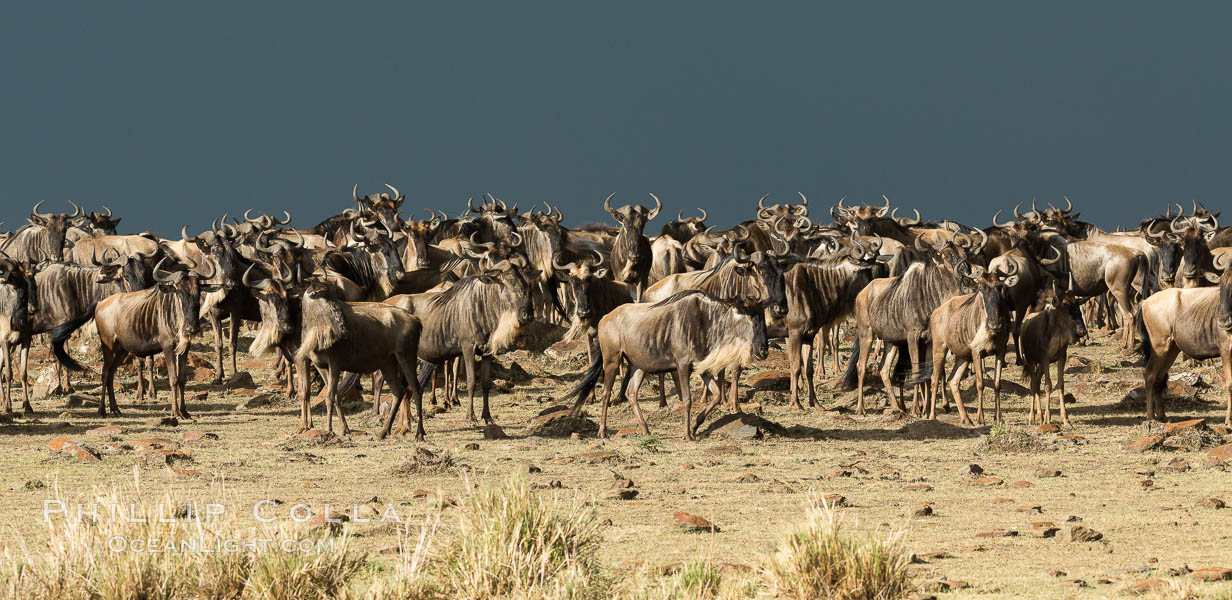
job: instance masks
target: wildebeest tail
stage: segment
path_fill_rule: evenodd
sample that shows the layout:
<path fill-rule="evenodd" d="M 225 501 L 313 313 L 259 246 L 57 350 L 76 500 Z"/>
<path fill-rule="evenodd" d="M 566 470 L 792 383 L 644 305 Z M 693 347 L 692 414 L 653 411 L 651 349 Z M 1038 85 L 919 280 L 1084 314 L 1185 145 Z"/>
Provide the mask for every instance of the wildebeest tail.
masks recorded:
<path fill-rule="evenodd" d="M 420 360 L 419 380 L 420 390 L 427 389 L 429 382 L 438 364 Z"/>
<path fill-rule="evenodd" d="M 585 373 L 581 382 L 567 393 L 564 398 L 572 397 L 583 398 L 590 394 L 596 386 L 603 371 L 601 354 L 596 352 L 593 361 Z"/>
<path fill-rule="evenodd" d="M 850 391 L 855 390 L 858 381 L 857 366 L 857 362 L 860 358 L 859 353 L 859 344 L 857 340 L 853 345 L 851 354 L 842 378 L 839 383 L 839 389 L 842 391 Z"/>
<path fill-rule="evenodd" d="M 896 357 L 896 361 L 890 378 L 892 383 L 897 386 L 903 387 L 907 385 L 914 385 L 914 382 L 909 383 L 907 379 L 911 372 L 911 364 L 906 342 L 893 343 L 897 350 Z M 922 341 L 920 344 L 921 356 L 930 355 L 931 352 L 925 349 L 930 345 Z M 925 354 L 926 350 L 929 354 Z"/>
<path fill-rule="evenodd" d="M 90 320 L 93 316 L 85 316 L 62 323 L 51 330 L 50 335 L 53 353 L 59 363 L 66 368 L 72 371 L 86 371 L 85 367 L 78 363 L 66 352 L 64 345 L 73 332 Z"/>
<path fill-rule="evenodd" d="M 1143 357 L 1145 361 L 1149 361 L 1151 357 L 1151 345 L 1148 338 L 1148 334 L 1146 329 L 1144 319 L 1142 314 L 1141 305 L 1135 309 L 1134 319 L 1136 332 L 1140 339 L 1139 343 L 1136 349 Z"/>

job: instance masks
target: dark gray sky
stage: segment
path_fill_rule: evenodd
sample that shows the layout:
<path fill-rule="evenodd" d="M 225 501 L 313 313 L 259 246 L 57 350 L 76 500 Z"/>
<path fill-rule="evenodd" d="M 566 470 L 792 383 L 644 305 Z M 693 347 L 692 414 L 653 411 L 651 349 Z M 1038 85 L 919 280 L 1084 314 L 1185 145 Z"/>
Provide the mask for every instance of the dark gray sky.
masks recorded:
<path fill-rule="evenodd" d="M 1085 216 L 1101 224 L 1130 223 L 1174 200 L 1220 206 L 1230 186 L 1227 163 L 1232 90 L 1228 3 L 1061 2 L 999 3 L 569 2 L 163 3 L 6 3 L 0 11 L 2 221 L 18 223 L 39 198 L 58 208 L 68 198 L 93 208 L 106 203 L 126 218 L 121 229 L 173 232 L 186 222 L 199 226 L 226 211 L 290 209 L 303 227 L 349 206 L 351 185 L 370 191 L 389 181 L 408 194 L 407 209 L 438 207 L 455 214 L 468 196 L 490 191 L 524 206 L 544 200 L 563 206 L 572 224 L 602 218 L 601 201 L 611 191 L 621 203 L 659 193 L 669 212 L 704 204 L 718 225 L 752 216 L 751 204 L 765 191 L 784 202 L 800 189 L 820 208 L 842 197 L 871 203 L 883 194 L 930 217 L 984 224 L 997 207 L 1070 195 Z"/>

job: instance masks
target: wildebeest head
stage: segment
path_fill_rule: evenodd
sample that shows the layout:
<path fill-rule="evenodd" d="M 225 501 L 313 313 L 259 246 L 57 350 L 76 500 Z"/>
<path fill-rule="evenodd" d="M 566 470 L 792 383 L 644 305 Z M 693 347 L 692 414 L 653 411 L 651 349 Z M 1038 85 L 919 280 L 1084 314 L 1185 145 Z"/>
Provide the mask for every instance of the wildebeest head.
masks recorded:
<path fill-rule="evenodd" d="M 241 258 L 228 237 L 227 233 L 235 230 L 228 225 L 224 225 L 224 230 L 215 230 L 204 235 L 189 237 L 186 224 L 181 230 L 182 240 L 193 243 L 200 251 L 205 263 L 210 263 L 218 284 L 225 290 L 232 290 L 240 283 L 239 278 L 242 273 Z"/>
<path fill-rule="evenodd" d="M 44 201 L 40 201 L 34 205 L 28 221 L 32 224 L 44 227 L 47 232 L 47 238 L 51 260 L 58 261 L 63 260 L 64 250 L 72 244 L 66 237 L 67 230 L 73 224 L 73 220 L 80 216 L 81 212 L 80 207 L 71 201 L 68 202 L 75 208 L 72 214 L 62 213 L 58 214 L 48 213 L 39 213 L 38 209 Z"/>
<path fill-rule="evenodd" d="M 1171 232 L 1170 224 L 1171 218 L 1170 213 L 1167 219 L 1156 218 L 1144 220 L 1138 228 L 1147 242 L 1155 248 L 1158 263 L 1156 279 L 1162 289 L 1173 286 L 1181 258 L 1180 243 L 1180 238 Z"/>
<path fill-rule="evenodd" d="M 524 256 L 514 256 L 494 263 L 486 258 L 480 264 L 485 276 L 498 279 L 504 291 L 503 295 L 506 300 L 512 303 L 519 325 L 526 325 L 533 320 L 533 306 L 529 279 L 535 276 L 534 270 L 528 266 Z"/>
<path fill-rule="evenodd" d="M 1199 285 L 1204 276 L 1204 269 L 1211 264 L 1211 252 L 1206 242 L 1218 231 L 1218 219 L 1209 213 L 1204 217 L 1174 218 L 1170 225 L 1170 232 L 1178 238 L 1184 266 L 1181 276 L 1188 287 Z M 1214 283 L 1220 278 L 1216 273 L 1205 273 L 1205 277 Z"/>
<path fill-rule="evenodd" d="M 516 228 L 514 220 L 518 215 L 516 202 L 512 209 L 502 200 L 490 194 L 485 194 L 481 199 L 481 204 L 479 208 L 474 207 L 471 198 L 467 199 L 468 213 L 477 214 L 475 221 L 480 238 L 485 241 L 503 241 L 507 243 L 513 243 L 512 234 Z"/>
<path fill-rule="evenodd" d="M 965 270 L 964 274 L 974 285 L 976 292 L 983 304 L 986 329 L 993 332 L 1001 332 L 1008 328 L 1009 314 L 1012 309 L 1012 303 L 1006 289 L 1012 287 L 1018 283 L 1018 267 L 1017 262 L 1007 262 L 1006 271 L 994 270 L 990 272 L 979 266 L 971 266 Z"/>
<path fill-rule="evenodd" d="M 1048 208 L 1041 211 L 1036 211 L 1033 201 L 1033 212 L 1038 212 L 1040 225 L 1049 229 L 1071 236 L 1078 236 L 1082 234 L 1083 227 L 1077 220 L 1079 213 L 1072 213 L 1073 207 L 1068 197 L 1064 197 L 1068 208 L 1061 209 L 1049 204 Z"/>
<path fill-rule="evenodd" d="M 560 224 L 563 219 L 563 213 L 544 202 L 548 210 L 544 212 L 533 209 L 521 214 L 522 224 L 520 228 L 525 235 L 523 248 L 532 265 L 540 270 L 544 282 L 556 275 L 555 258 L 563 251 L 566 241 L 566 231 Z"/>
<path fill-rule="evenodd" d="M 884 205 L 879 207 L 871 205 L 848 207 L 844 206 L 845 197 L 839 201 L 837 205 L 831 208 L 831 215 L 835 222 L 847 227 L 858 236 L 865 236 L 872 235 L 874 221 L 886 217 L 890 210 L 890 204 L 889 198 L 883 195 Z"/>
<path fill-rule="evenodd" d="M 604 209 L 616 220 L 621 224 L 621 234 L 627 245 L 628 256 L 631 262 L 650 258 L 640 256 L 641 248 L 635 241 L 644 238 L 643 230 L 647 222 L 654 219 L 659 213 L 662 207 L 662 202 L 653 193 L 649 195 L 655 200 L 655 207 L 651 209 L 641 205 L 625 205 L 615 209 L 611 207 L 610 201 L 615 194 L 611 194 L 605 199 Z"/>
<path fill-rule="evenodd" d="M 199 332 L 200 297 L 202 293 L 218 290 L 219 286 L 202 284 L 201 281 L 212 279 L 217 273 L 213 265 L 207 262 L 199 267 L 203 270 L 198 273 L 198 265 L 190 263 L 182 265 L 173 262 L 174 270 L 170 271 L 166 270 L 169 258 L 165 257 L 154 266 L 152 277 L 156 283 L 156 289 L 159 294 L 170 295 L 173 309 L 170 319 L 170 324 L 177 341 L 175 352 L 181 354 L 187 351 L 191 338 Z"/>
<path fill-rule="evenodd" d="M 428 243 L 441 223 L 441 219 L 434 215 L 427 219 L 421 220 L 409 220 L 403 223 L 402 230 L 405 235 L 408 252 L 415 257 L 415 268 L 428 268 L 431 264 L 428 252 Z"/>
<path fill-rule="evenodd" d="M 593 313 L 590 289 L 595 279 L 603 279 L 607 274 L 607 268 L 601 268 L 602 257 L 596 252 L 593 259 L 584 259 L 566 264 L 562 264 L 558 261 L 559 256 L 553 258 L 553 265 L 557 272 L 567 279 L 575 300 L 575 315 L 581 319 L 589 319 Z"/>
<path fill-rule="evenodd" d="M 706 231 L 705 221 L 709 214 L 703 209 L 697 208 L 701 215 L 700 217 L 683 217 L 683 210 L 679 211 L 677 219 L 667 222 L 661 230 L 660 235 L 670 237 L 684 244 L 698 234 Z"/>
<path fill-rule="evenodd" d="M 271 347 L 279 344 L 288 336 L 294 333 L 295 316 L 292 312 L 289 298 L 292 294 L 290 289 L 295 279 L 291 271 L 282 265 L 274 266 L 262 264 L 261 271 L 257 271 L 258 266 L 254 264 L 247 268 L 241 280 L 257 300 L 261 319 L 260 329 L 250 348 L 250 352 L 255 355 L 264 354 Z"/>
<path fill-rule="evenodd" d="M 367 250 L 374 271 L 378 276 L 388 280 L 391 285 L 403 279 L 405 274 L 400 255 L 396 246 L 392 240 L 392 231 L 387 227 L 384 233 L 374 229 L 375 223 L 369 224 L 362 223 L 357 220 L 350 223 L 349 236 L 352 242 L 358 244 Z"/>
<path fill-rule="evenodd" d="M 763 195 L 758 201 L 757 220 L 773 227 L 781 220 L 786 219 L 795 220 L 808 215 L 807 199 L 803 193 L 798 192 L 802 200 L 802 204 L 775 204 L 767 206 L 765 201 L 769 194 Z"/>
<path fill-rule="evenodd" d="M 99 234 L 112 235 L 117 235 L 117 227 L 122 218 L 114 218 L 110 208 L 103 206 L 106 213 L 91 212 L 84 215 L 81 219 L 81 224 L 88 227 Z"/>
<path fill-rule="evenodd" d="M 791 265 L 799 262 L 799 258 L 788 253 L 785 247 L 771 252 L 755 252 L 746 258 L 742 257 L 742 252 L 737 252 L 735 270 L 737 275 L 755 274 L 761 286 L 766 306 L 775 319 L 787 316 L 788 309 L 783 271 Z"/>
<path fill-rule="evenodd" d="M 96 253 L 92 253 L 90 261 L 92 265 L 99 268 L 100 272 L 97 281 L 101 283 L 120 280 L 123 291 L 130 292 L 147 289 L 154 284 L 153 271 L 149 261 L 155 256 L 162 252 L 161 247 L 145 254 L 138 252 L 128 256 L 121 256 L 118 251 L 113 248 L 107 248 L 100 258 Z"/>
<path fill-rule="evenodd" d="M 19 297 L 24 292 L 26 301 L 24 305 L 17 306 L 15 312 L 10 316 L 11 320 L 10 327 L 14 330 L 20 330 L 23 326 L 24 315 L 37 314 L 39 305 L 34 265 L 13 260 L 0 250 L 0 283 L 6 283 L 13 286 L 18 291 Z"/>
<path fill-rule="evenodd" d="M 363 211 L 365 210 L 373 215 L 390 230 L 397 230 L 401 227 L 401 223 L 398 212 L 405 198 L 394 186 L 384 184 L 392 191 L 392 195 L 388 193 L 370 194 L 362 198 L 357 195 L 357 183 L 353 189 L 353 198 Z"/>

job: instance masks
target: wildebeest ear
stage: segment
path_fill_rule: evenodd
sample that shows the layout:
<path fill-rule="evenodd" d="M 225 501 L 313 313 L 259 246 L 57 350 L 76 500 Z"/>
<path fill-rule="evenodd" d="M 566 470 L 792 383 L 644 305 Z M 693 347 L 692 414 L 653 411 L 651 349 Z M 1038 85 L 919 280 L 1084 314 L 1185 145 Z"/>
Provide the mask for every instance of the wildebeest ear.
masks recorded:
<path fill-rule="evenodd" d="M 608 272 L 607 268 L 603 268 L 593 271 L 592 275 L 593 277 L 601 279 L 606 277 Z"/>
<path fill-rule="evenodd" d="M 1213 239 L 1217 232 L 1215 231 L 1209 231 L 1211 232 L 1206 232 L 1203 236 L 1203 237 L 1206 242 L 1210 242 Z"/>
<path fill-rule="evenodd" d="M 1014 287 L 1018 283 L 1019 279 L 1019 275 L 1014 275 L 1004 279 L 1004 282 L 1007 287 Z"/>
<path fill-rule="evenodd" d="M 1214 283 L 1219 283 L 1221 279 L 1221 275 L 1219 273 L 1205 272 L 1203 275 L 1209 282 Z"/>
<path fill-rule="evenodd" d="M 222 286 L 218 284 L 202 284 L 199 288 L 201 293 L 212 293 L 221 290 Z"/>

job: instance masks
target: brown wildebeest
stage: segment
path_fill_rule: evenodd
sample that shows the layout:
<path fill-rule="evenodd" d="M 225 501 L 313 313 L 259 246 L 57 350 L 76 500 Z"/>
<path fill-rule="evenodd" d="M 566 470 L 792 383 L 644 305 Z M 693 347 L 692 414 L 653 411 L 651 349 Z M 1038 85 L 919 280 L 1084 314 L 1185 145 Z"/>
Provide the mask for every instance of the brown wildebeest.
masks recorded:
<path fill-rule="evenodd" d="M 13 261 L 0 251 L 0 361 L 0 375 L 4 378 L 3 401 L 3 413 L 12 414 L 11 392 L 14 374 L 12 349 L 24 344 L 28 344 L 32 333 L 32 314 L 38 311 L 38 299 L 36 278 L 32 267 Z"/>
<path fill-rule="evenodd" d="M 1041 294 L 1047 305 L 1044 309 L 1028 316 L 1022 325 L 1020 341 L 1023 357 L 1023 373 L 1030 383 L 1032 404 L 1029 423 L 1034 424 L 1038 415 L 1041 423 L 1051 423 L 1051 400 L 1053 384 L 1048 372 L 1049 365 L 1055 363 L 1059 397 L 1060 414 L 1063 424 L 1070 425 L 1065 404 L 1064 370 L 1066 365 L 1068 347 L 1087 335 L 1085 324 L 1081 311 L 1081 302 L 1071 295 L 1060 293 L 1054 282 L 1053 289 L 1045 291 Z M 1042 404 L 1039 399 L 1040 379 L 1044 380 L 1046 393 Z"/>
<path fill-rule="evenodd" d="M 67 239 L 67 233 L 74 219 L 82 213 L 80 207 L 70 201 L 74 208 L 74 213 L 46 214 L 37 212 L 43 201 L 34 204 L 29 220 L 29 224 L 17 230 L 0 248 L 7 255 L 13 260 L 35 264 L 45 260 L 60 261 L 64 258 L 65 250 L 71 248 L 72 241 Z"/>
<path fill-rule="evenodd" d="M 800 368 L 804 367 L 809 396 L 809 406 L 817 406 L 813 377 L 814 370 L 811 356 L 813 341 L 822 330 L 835 325 L 849 315 L 859 292 L 873 280 L 877 266 L 880 246 L 866 246 L 854 240 L 852 245 L 832 260 L 821 262 L 802 262 L 789 269 L 785 276 L 785 288 L 788 305 L 788 313 L 785 319 L 788 361 L 791 369 L 791 398 L 796 408 L 802 409 L 799 399 Z"/>
<path fill-rule="evenodd" d="M 1009 334 L 1009 313 L 1013 308 L 1005 290 L 1017 282 L 1017 265 L 1010 262 L 1008 272 L 988 271 L 978 266 L 970 266 L 964 276 L 975 284 L 976 292 L 951 297 L 934 310 L 930 319 L 930 334 L 932 346 L 932 360 L 921 375 L 920 380 L 931 370 L 931 394 L 928 413 L 930 419 L 935 419 L 937 395 L 945 393 L 939 384 L 947 353 L 955 355 L 955 364 L 948 387 L 958 407 L 961 423 L 972 424 L 961 397 L 960 384 L 970 363 L 975 364 L 975 384 L 978 401 L 977 419 L 983 425 L 984 355 L 994 355 L 994 422 L 1001 423 L 1000 396 L 1001 373 Z"/>
<path fill-rule="evenodd" d="M 1050 234 L 1046 237 L 1054 247 L 1060 246 L 1063 250 L 1065 271 L 1056 276 L 1076 296 L 1086 298 L 1110 293 L 1117 305 L 1122 331 L 1121 352 L 1132 353 L 1134 335 L 1133 316 L 1135 308 L 1133 284 L 1139 272 L 1147 269 L 1145 254 L 1120 245 L 1083 240 L 1069 241 L 1056 234 Z"/>
<path fill-rule="evenodd" d="M 343 436 L 350 431 L 343 412 L 337 401 L 339 376 L 342 371 L 364 375 L 380 369 L 395 396 L 403 405 L 402 434 L 409 430 L 409 394 L 415 398 L 418 421 L 416 439 L 422 441 L 424 437 L 422 402 L 417 373 L 418 347 L 423 327 L 419 319 L 405 310 L 381 302 L 344 302 L 330 299 L 332 287 L 317 282 L 301 294 L 301 323 L 300 344 L 295 356 L 296 362 L 301 365 L 311 364 L 321 375 L 327 392 L 327 431 L 333 432 L 333 411 L 338 410 Z M 309 382 L 307 369 L 301 367 L 299 376 L 301 407 L 301 426 L 311 427 Z M 388 434 L 391 423 L 387 423 L 381 435 Z"/>
<path fill-rule="evenodd" d="M 487 423 L 493 422 L 489 408 L 490 372 L 493 356 L 510 348 L 522 327 L 534 320 L 529 280 L 536 276 L 534 269 L 528 269 L 525 257 L 515 256 L 493 264 L 485 259 L 480 263 L 485 271 L 480 275 L 463 278 L 446 290 L 419 301 L 414 294 L 391 297 L 385 302 L 414 312 L 424 324 L 418 351 L 420 359 L 433 365 L 431 370 L 448 360 L 460 357 L 465 367 L 469 395 L 468 420 L 474 422 L 474 399 L 477 390 L 475 367 L 476 358 L 480 357 L 480 374 L 483 404 L 481 418 Z"/>
<path fill-rule="evenodd" d="M 384 184 L 393 192 L 392 196 L 388 193 L 370 194 L 360 198 L 357 192 L 358 187 L 357 183 L 353 189 L 353 198 L 361 210 L 372 214 L 389 229 L 395 231 L 399 230 L 402 224 L 398 212 L 405 198 L 394 186 Z"/>
<path fill-rule="evenodd" d="M 593 260 L 584 260 L 563 264 L 558 263 L 559 256 L 553 259 L 554 268 L 567 280 L 574 308 L 575 322 L 573 326 L 584 330 L 588 339 L 588 358 L 593 359 L 598 350 L 597 341 L 597 328 L 599 321 L 616 307 L 633 301 L 630 288 L 627 284 L 606 279 L 607 268 L 600 268 L 602 257 L 595 254 Z"/>
<path fill-rule="evenodd" d="M 614 279 L 629 284 L 635 288 L 635 297 L 640 301 L 650 273 L 653 258 L 650 244 L 643 232 L 646 223 L 657 216 L 662 207 L 662 203 L 654 194 L 650 194 L 655 201 L 655 208 L 649 209 L 640 205 L 626 205 L 614 210 L 610 204 L 613 193 L 605 199 L 604 209 L 621 224 L 620 231 L 613 242 L 611 258 Z"/>
<path fill-rule="evenodd" d="M 294 398 L 295 385 L 293 375 L 304 369 L 305 365 L 296 362 L 295 356 L 300 344 L 302 311 L 300 305 L 301 290 L 297 289 L 295 277 L 282 262 L 276 268 L 263 263 L 259 266 L 270 273 L 267 277 L 253 270 L 258 268 L 257 263 L 248 267 L 240 280 L 257 302 L 260 318 L 258 329 L 249 349 L 249 353 L 254 356 L 260 356 L 275 350 L 286 369 L 287 398 Z M 301 431 L 311 429 L 311 420 L 308 412 L 301 408 Z"/>
<path fill-rule="evenodd" d="M 99 400 L 98 415 L 105 416 L 108 400 L 112 415 L 120 415 L 114 392 L 114 377 L 116 369 L 130 354 L 142 359 L 162 351 L 171 388 L 170 415 L 179 418 L 189 418 L 184 402 L 185 362 L 192 336 L 199 331 L 200 294 L 208 287 L 201 284 L 199 280 L 211 278 L 212 272 L 200 275 L 194 272 L 195 264 L 171 274 L 161 270 L 167 259 L 162 258 L 154 268 L 153 275 L 156 285 L 150 289 L 114 294 L 100 301 L 94 311 L 94 318 L 102 346 L 103 360 L 102 384 L 103 390 Z"/>
<path fill-rule="evenodd" d="M 1180 352 L 1193 359 L 1221 358 L 1225 387 L 1232 383 L 1232 271 L 1227 270 L 1228 262 L 1223 256 L 1217 256 L 1214 266 L 1223 272 L 1218 287 L 1174 288 L 1160 291 L 1141 303 L 1139 328 L 1143 335 L 1142 348 L 1147 361 L 1144 371 L 1147 419 L 1166 421 L 1163 394 L 1169 368 Z M 1224 424 L 1232 427 L 1232 388 L 1228 388 L 1229 397 Z"/>
<path fill-rule="evenodd" d="M 685 291 L 657 303 L 626 304 L 618 307 L 600 321 L 598 331 L 600 354 L 593 359 L 581 383 L 565 396 L 578 395 L 572 413 L 577 413 L 602 374 L 605 378 L 599 430 L 600 437 L 606 437 L 606 417 L 609 398 L 621 363 L 628 361 L 620 392 L 628 398 L 644 433 L 650 433 L 637 401 L 637 391 L 645 375 L 672 372 L 676 374 L 683 406 L 685 439 L 693 441 L 695 432 L 709 411 L 721 400 L 713 377 L 721 370 L 743 367 L 766 356 L 768 350 L 762 301 L 743 299 L 738 303 L 719 300 L 700 291 Z M 713 402 L 692 422 L 692 402 L 689 381 L 694 370 L 702 375 L 703 391 L 713 395 Z"/>

